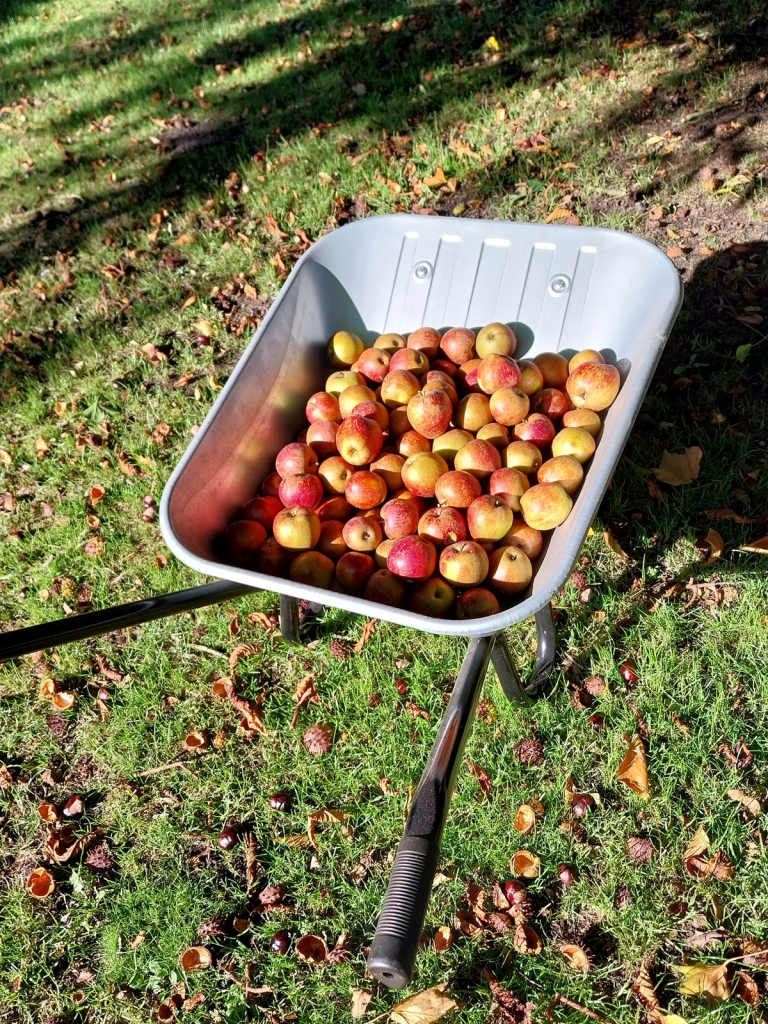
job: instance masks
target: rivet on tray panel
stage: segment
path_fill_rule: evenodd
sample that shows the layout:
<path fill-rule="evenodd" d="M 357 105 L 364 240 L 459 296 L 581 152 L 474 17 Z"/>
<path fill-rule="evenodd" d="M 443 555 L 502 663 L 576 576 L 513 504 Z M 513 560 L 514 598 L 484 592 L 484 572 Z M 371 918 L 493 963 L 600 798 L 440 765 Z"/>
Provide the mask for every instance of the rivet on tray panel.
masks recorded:
<path fill-rule="evenodd" d="M 551 280 L 549 288 L 553 294 L 560 295 L 566 292 L 570 286 L 570 281 L 568 277 L 564 275 L 557 275 Z"/>
<path fill-rule="evenodd" d="M 414 277 L 421 282 L 425 281 L 430 277 L 432 270 L 431 264 L 425 261 L 423 261 L 415 265 L 414 272 Z"/>

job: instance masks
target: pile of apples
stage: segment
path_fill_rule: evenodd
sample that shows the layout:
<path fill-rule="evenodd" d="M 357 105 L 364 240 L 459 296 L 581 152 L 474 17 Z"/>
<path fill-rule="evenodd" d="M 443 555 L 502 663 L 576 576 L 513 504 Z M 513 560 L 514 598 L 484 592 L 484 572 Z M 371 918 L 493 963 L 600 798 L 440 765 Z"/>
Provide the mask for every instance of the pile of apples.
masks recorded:
<path fill-rule="evenodd" d="M 415 330 L 407 339 L 396 333 L 381 335 L 370 349 L 353 332 L 339 331 L 328 341 L 328 356 L 336 370 L 327 378 L 325 390 L 311 396 L 305 409 L 309 427 L 277 454 L 275 468 L 224 536 L 232 560 L 304 584 L 336 590 L 431 616 L 469 618 L 491 615 L 530 584 L 545 532 L 566 520 L 602 424 L 599 414 L 611 405 L 620 390 L 620 372 L 595 350 L 582 350 L 569 361 L 557 352 L 515 361 L 516 335 L 505 323 L 491 323 L 476 334 L 465 328 Z"/>

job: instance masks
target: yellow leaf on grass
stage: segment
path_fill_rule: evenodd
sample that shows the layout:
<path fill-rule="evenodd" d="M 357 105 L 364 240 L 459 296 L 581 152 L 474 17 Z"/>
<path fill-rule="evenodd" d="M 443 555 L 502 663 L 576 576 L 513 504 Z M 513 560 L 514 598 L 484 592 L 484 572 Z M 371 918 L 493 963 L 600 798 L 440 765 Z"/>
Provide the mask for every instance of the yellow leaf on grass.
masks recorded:
<path fill-rule="evenodd" d="M 486 44 L 492 51 L 498 51 L 500 48 L 499 44 L 495 36 L 491 36 L 486 40 Z"/>
<path fill-rule="evenodd" d="M 618 779 L 624 783 L 644 800 L 650 800 L 650 790 L 645 747 L 640 737 L 634 736 L 631 740 L 625 737 L 629 749 L 618 770 Z"/>
<path fill-rule="evenodd" d="M 7 465 L 12 465 L 12 456 L 6 451 L 0 448 L 0 463 Z"/>
<path fill-rule="evenodd" d="M 548 215 L 545 219 L 545 223 L 550 223 L 563 220 L 567 220 L 571 215 L 571 211 L 561 206 L 556 206 Z"/>
<path fill-rule="evenodd" d="M 679 993 L 685 995 L 705 995 L 710 1005 L 729 1000 L 731 993 L 727 978 L 727 963 L 720 964 L 700 964 L 678 965 L 675 969 L 683 975 L 679 985 Z"/>
<path fill-rule="evenodd" d="M 703 453 L 701 449 L 697 447 L 686 448 L 683 454 L 664 451 L 660 466 L 653 471 L 659 481 L 675 486 L 687 484 L 698 478 Z"/>
<path fill-rule="evenodd" d="M 207 338 L 211 338 L 215 331 L 215 325 L 207 320 L 203 319 L 198 321 L 193 324 L 193 328 L 201 335 Z"/>
<path fill-rule="evenodd" d="M 737 801 L 744 805 L 750 813 L 756 816 L 761 813 L 761 805 L 759 800 L 755 796 L 750 796 L 739 789 L 730 789 L 727 794 L 730 799 Z"/>
<path fill-rule="evenodd" d="M 438 167 L 432 176 L 425 177 L 423 180 L 423 184 L 429 187 L 436 187 L 446 183 L 446 178 L 442 167 Z"/>
<path fill-rule="evenodd" d="M 181 309 L 183 310 L 189 308 L 197 303 L 197 298 L 196 294 L 191 294 L 193 295 L 188 296 L 182 305 Z"/>
<path fill-rule="evenodd" d="M 316 828 L 318 824 L 325 823 L 343 823 L 348 821 L 350 817 L 348 813 L 333 809 L 321 809 L 311 812 L 308 816 L 308 837 L 311 845 L 317 848 L 317 844 L 315 838 Z"/>
<path fill-rule="evenodd" d="M 395 1005 L 392 1009 L 390 1017 L 391 1024 L 430 1024 L 440 1019 L 452 1010 L 461 1008 L 465 1003 L 455 999 L 446 993 L 447 983 L 443 982 L 434 987 L 416 994 Z"/>
<path fill-rule="evenodd" d="M 708 848 L 710 843 L 710 839 L 703 825 L 700 825 L 687 845 L 683 854 L 683 860 L 686 861 L 692 857 L 701 856 Z"/>

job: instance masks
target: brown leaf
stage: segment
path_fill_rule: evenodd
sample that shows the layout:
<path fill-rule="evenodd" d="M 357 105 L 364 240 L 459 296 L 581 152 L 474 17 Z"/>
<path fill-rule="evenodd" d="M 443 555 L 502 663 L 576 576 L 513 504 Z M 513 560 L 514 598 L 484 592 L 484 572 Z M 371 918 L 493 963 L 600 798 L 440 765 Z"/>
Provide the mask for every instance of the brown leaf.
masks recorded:
<path fill-rule="evenodd" d="M 188 233 L 182 233 L 176 240 L 176 244 L 181 246 L 186 245 L 193 244 L 197 243 L 198 239 L 194 236 Z"/>
<path fill-rule="evenodd" d="M 531 879 L 538 877 L 540 870 L 540 859 L 534 854 L 527 850 L 520 850 L 513 855 L 510 864 L 510 869 L 513 876 Z"/>
<path fill-rule="evenodd" d="M 317 966 L 323 963 L 328 956 L 328 948 L 326 943 L 322 937 L 313 934 L 309 934 L 301 937 L 297 942 L 295 947 L 297 956 L 303 961 Z"/>
<path fill-rule="evenodd" d="M 723 554 L 724 546 L 724 541 L 720 533 L 714 529 L 710 529 L 705 536 L 704 541 L 709 547 L 709 554 L 703 565 L 710 565 L 715 561 Z"/>
<path fill-rule="evenodd" d="M 46 844 L 46 848 L 51 857 L 58 863 L 66 863 L 93 844 L 103 833 L 103 829 L 99 828 L 83 837 L 76 838 L 74 834 L 74 826 L 68 825 L 56 831 L 52 829 Z"/>
<path fill-rule="evenodd" d="M 540 937 L 536 931 L 528 925 L 524 923 L 519 923 L 516 929 L 513 940 L 514 947 L 518 953 L 530 956 L 539 955 L 542 951 L 542 942 Z"/>
<path fill-rule="evenodd" d="M 442 167 L 437 167 L 433 175 L 425 177 L 422 183 L 428 187 L 433 188 L 437 187 L 446 183 L 446 178 Z"/>
<path fill-rule="evenodd" d="M 167 359 L 167 355 L 163 352 L 152 343 L 146 343 L 141 350 L 142 354 L 154 365 L 156 366 Z"/>
<path fill-rule="evenodd" d="M 28 894 L 36 899 L 43 899 L 51 895 L 55 888 L 55 882 L 53 878 L 45 868 L 39 867 L 31 872 L 25 883 L 25 889 Z"/>
<path fill-rule="evenodd" d="M 571 216 L 571 211 L 562 206 L 557 206 L 546 216 L 544 223 L 549 223 L 561 221 L 567 221 Z"/>
<path fill-rule="evenodd" d="M 172 429 L 167 423 L 159 423 L 151 434 L 151 438 L 154 443 L 158 445 L 164 444 L 165 439 L 172 433 Z"/>
<path fill-rule="evenodd" d="M 700 825 L 688 843 L 683 854 L 683 861 L 687 860 L 692 857 L 702 855 L 708 848 L 710 843 L 710 839 L 703 825 Z"/>
<path fill-rule="evenodd" d="M 514 828 L 521 834 L 529 834 L 535 828 L 536 820 L 536 814 L 533 808 L 528 804 L 521 804 L 517 811 L 513 823 Z"/>
<path fill-rule="evenodd" d="M 373 996 L 373 992 L 352 987 L 351 990 L 352 1001 L 351 1002 L 351 1019 L 357 1020 L 363 1017 Z"/>
<path fill-rule="evenodd" d="M 450 926 L 444 925 L 437 929 L 433 938 L 435 949 L 440 953 L 447 951 L 452 946 L 454 937 L 453 932 Z"/>
<path fill-rule="evenodd" d="M 392 1008 L 390 1018 L 391 1024 L 431 1024 L 440 1019 L 452 1010 L 463 1007 L 464 1003 L 448 995 L 446 991 L 448 986 L 446 981 L 426 990 L 418 993 L 397 1004 Z"/>
<path fill-rule="evenodd" d="M 728 797 L 733 800 L 737 801 L 743 805 L 754 817 L 761 813 L 761 805 L 759 800 L 755 796 L 750 796 L 739 789 L 733 789 L 728 791 Z"/>
<path fill-rule="evenodd" d="M 754 539 L 747 544 L 740 546 L 739 549 L 751 553 L 764 555 L 768 554 L 768 535 Z"/>
<path fill-rule="evenodd" d="M 261 653 L 261 648 L 255 644 L 243 643 L 234 648 L 230 655 L 229 662 L 229 666 L 230 672 L 234 673 L 240 660 L 248 658 L 257 653 Z"/>
<path fill-rule="evenodd" d="M 353 649 L 356 653 L 360 653 L 368 642 L 376 630 L 379 621 L 375 619 L 371 619 L 366 622 L 360 637 Z"/>
<path fill-rule="evenodd" d="M 453 928 L 470 938 L 477 938 L 483 933 L 483 924 L 478 917 L 473 911 L 459 911 L 454 915 Z"/>
<path fill-rule="evenodd" d="M 734 867 L 732 863 L 722 851 L 718 851 L 709 861 L 700 856 L 694 856 L 684 860 L 684 865 L 687 872 L 691 877 L 715 877 L 726 882 L 732 878 Z"/>
<path fill-rule="evenodd" d="M 213 956 L 210 950 L 204 946 L 194 946 L 188 948 L 182 952 L 179 959 L 179 963 L 182 969 L 186 972 L 204 970 L 210 967 L 213 962 Z"/>
<path fill-rule="evenodd" d="M 10 789 L 13 785 L 13 778 L 8 768 L 4 763 L 0 762 L 0 789 Z"/>
<path fill-rule="evenodd" d="M 674 246 L 666 249 L 666 255 L 671 259 L 676 259 L 684 256 L 685 254 L 684 250 L 678 246 Z"/>
<path fill-rule="evenodd" d="M 674 486 L 679 486 L 687 484 L 698 478 L 701 460 L 703 454 L 701 449 L 697 447 L 686 448 L 683 454 L 674 453 L 664 450 L 660 466 L 653 471 L 659 481 Z"/>
<path fill-rule="evenodd" d="M 758 986 L 754 979 L 744 971 L 740 970 L 735 972 L 734 979 L 735 981 L 734 994 L 737 998 L 745 1002 L 753 1008 L 759 1004 L 761 996 Z"/>
<path fill-rule="evenodd" d="M 683 975 L 679 984 L 679 992 L 683 995 L 705 995 L 710 1006 L 728 1000 L 731 994 L 727 978 L 728 964 L 695 964 L 678 965 L 674 968 Z"/>
<path fill-rule="evenodd" d="M 704 515 L 711 519 L 724 520 L 730 520 L 742 524 L 751 524 L 762 523 L 768 521 L 768 513 L 760 516 L 751 518 L 740 515 L 727 508 L 723 509 L 705 510 Z"/>
<path fill-rule="evenodd" d="M 306 833 L 283 836 L 275 837 L 275 841 L 290 848 L 299 849 L 311 848 L 311 841 Z"/>
<path fill-rule="evenodd" d="M 482 792 L 486 797 L 490 797 L 491 793 L 491 780 L 487 773 L 475 763 L 468 759 L 467 763 L 470 773 L 476 778 Z"/>
<path fill-rule="evenodd" d="M 35 448 L 38 458 L 40 459 L 50 452 L 50 448 L 43 437 L 39 437 L 35 443 Z"/>
<path fill-rule="evenodd" d="M 635 736 L 631 740 L 625 736 L 629 749 L 618 770 L 618 780 L 624 783 L 644 800 L 650 800 L 650 790 L 645 747 L 639 736 Z"/>
<path fill-rule="evenodd" d="M 272 621 L 268 615 L 261 611 L 256 611 L 251 613 L 247 616 L 247 620 L 252 624 L 260 624 L 263 628 L 269 632 L 274 632 L 277 628 L 276 623 Z"/>
<path fill-rule="evenodd" d="M 642 965 L 635 974 L 632 983 L 632 992 L 654 1021 L 660 1022 L 662 1014 L 661 1004 L 657 996 L 647 967 Z"/>
<path fill-rule="evenodd" d="M 311 845 L 317 848 L 315 836 L 317 825 L 321 823 L 343 823 L 348 821 L 352 817 L 348 813 L 332 809 L 322 809 L 311 812 L 308 816 L 308 835 Z"/>

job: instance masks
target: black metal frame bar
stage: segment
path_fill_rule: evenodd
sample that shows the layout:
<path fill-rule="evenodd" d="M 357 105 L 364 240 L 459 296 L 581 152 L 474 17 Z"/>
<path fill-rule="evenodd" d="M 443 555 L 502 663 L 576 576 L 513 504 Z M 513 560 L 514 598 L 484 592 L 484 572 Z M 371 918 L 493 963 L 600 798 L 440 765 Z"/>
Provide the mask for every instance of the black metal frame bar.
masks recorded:
<path fill-rule="evenodd" d="M 526 685 L 521 681 L 505 638 L 500 634 L 474 639 L 470 643 L 427 764 L 420 779 L 403 836 L 397 852 L 368 959 L 368 971 L 388 988 L 402 988 L 409 983 L 415 962 L 456 778 L 489 662 L 493 664 L 506 698 L 524 707 L 543 694 L 555 665 L 556 639 L 551 607 L 547 605 L 536 614 L 537 654 L 531 681 Z M 0 663 L 20 656 L 256 592 L 253 588 L 227 581 L 218 581 L 202 586 L 0 634 Z M 280 628 L 286 644 L 301 645 L 299 600 L 283 595 L 280 601 Z M 308 618 L 321 612 L 320 606 L 309 605 Z"/>

